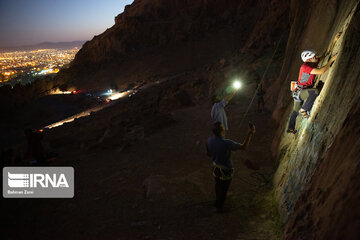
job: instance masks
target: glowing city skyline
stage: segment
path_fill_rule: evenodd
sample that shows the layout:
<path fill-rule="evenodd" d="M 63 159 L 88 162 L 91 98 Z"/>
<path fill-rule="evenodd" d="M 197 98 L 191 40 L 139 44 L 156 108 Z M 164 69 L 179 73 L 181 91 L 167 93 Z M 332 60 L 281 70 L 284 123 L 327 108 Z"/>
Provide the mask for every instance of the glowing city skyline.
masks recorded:
<path fill-rule="evenodd" d="M 0 87 L 5 83 L 14 84 L 19 83 L 26 84 L 31 82 L 40 76 L 45 75 L 57 73 L 61 69 L 67 66 L 74 58 L 79 49 L 78 47 L 73 48 L 61 50 L 62 49 L 41 49 L 29 51 L 20 51 L 0 53 Z"/>

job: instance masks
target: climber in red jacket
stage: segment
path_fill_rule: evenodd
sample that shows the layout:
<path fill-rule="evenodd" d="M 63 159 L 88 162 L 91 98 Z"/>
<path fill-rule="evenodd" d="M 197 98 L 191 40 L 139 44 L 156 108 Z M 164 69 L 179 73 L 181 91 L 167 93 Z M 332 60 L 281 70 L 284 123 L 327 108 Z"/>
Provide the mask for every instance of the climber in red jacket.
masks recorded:
<path fill-rule="evenodd" d="M 326 65 L 320 68 L 317 68 L 317 64 L 328 54 L 331 53 L 334 46 L 337 40 L 338 40 L 342 33 L 340 32 L 335 35 L 334 39 L 328 49 L 320 56 L 316 56 L 316 52 L 313 50 L 305 50 L 301 53 L 301 57 L 304 63 L 300 68 L 298 80 L 292 94 L 294 101 L 294 106 L 293 111 L 290 118 L 287 132 L 295 134 L 297 131 L 295 130 L 296 118 L 299 111 L 304 118 L 308 118 L 310 117 L 309 113 L 318 94 L 318 90 L 313 88 L 315 77 L 315 75 L 320 75 L 326 72 L 330 67 L 337 57 L 336 53 L 333 57 L 332 56 Z"/>

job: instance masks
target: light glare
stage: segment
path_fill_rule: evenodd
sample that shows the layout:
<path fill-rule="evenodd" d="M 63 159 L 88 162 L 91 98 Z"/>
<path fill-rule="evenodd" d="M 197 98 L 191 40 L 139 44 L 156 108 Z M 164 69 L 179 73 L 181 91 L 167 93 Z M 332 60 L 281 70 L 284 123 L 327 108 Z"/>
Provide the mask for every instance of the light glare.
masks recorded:
<path fill-rule="evenodd" d="M 236 81 L 233 83 L 233 87 L 236 89 L 238 89 L 242 86 L 241 85 L 240 81 Z"/>

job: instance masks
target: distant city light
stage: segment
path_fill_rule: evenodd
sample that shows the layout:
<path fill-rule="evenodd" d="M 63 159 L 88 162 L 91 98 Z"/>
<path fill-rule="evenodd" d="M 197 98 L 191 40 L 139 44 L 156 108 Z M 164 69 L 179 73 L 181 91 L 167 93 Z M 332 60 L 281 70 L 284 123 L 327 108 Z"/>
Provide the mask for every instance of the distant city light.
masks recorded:
<path fill-rule="evenodd" d="M 115 91 L 111 89 L 107 90 L 104 94 L 103 92 L 103 95 L 108 95 L 106 96 L 112 95 Z"/>
<path fill-rule="evenodd" d="M 0 77 L 2 84 L 12 84 L 19 82 L 26 84 L 36 79 L 32 77 L 50 74 L 54 74 L 60 71 L 62 67 L 70 63 L 74 58 L 79 49 L 77 48 L 73 48 L 65 50 L 53 49 L 41 49 L 30 51 L 21 51 L 0 53 L 1 66 L 0 67 Z"/>
<path fill-rule="evenodd" d="M 108 98 L 108 99 L 113 100 L 115 100 L 128 95 L 133 91 L 131 90 L 127 90 L 129 91 L 118 93 L 116 93 L 112 95 L 109 97 Z"/>
<path fill-rule="evenodd" d="M 107 99 L 114 100 L 118 99 L 122 97 L 123 97 L 125 93 L 116 93 L 112 95 Z"/>
<path fill-rule="evenodd" d="M 55 93 L 53 94 L 72 94 L 72 91 L 59 91 Z"/>
<path fill-rule="evenodd" d="M 74 90 L 68 91 L 61 91 L 60 89 L 56 89 L 54 90 L 53 90 L 48 94 L 52 95 L 67 94 L 76 94 L 80 91 L 78 90 L 79 91 Z"/>

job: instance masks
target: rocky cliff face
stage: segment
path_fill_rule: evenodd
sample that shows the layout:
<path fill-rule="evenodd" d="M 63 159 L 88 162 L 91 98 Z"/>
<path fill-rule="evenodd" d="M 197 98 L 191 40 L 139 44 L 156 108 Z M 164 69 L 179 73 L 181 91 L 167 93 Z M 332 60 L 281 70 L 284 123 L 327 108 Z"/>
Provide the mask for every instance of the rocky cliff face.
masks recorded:
<path fill-rule="evenodd" d="M 86 43 L 76 56 L 70 68 L 59 73 L 57 79 L 59 85 L 64 84 L 87 88 L 111 87 L 115 86 L 120 87 L 130 83 L 135 83 L 141 81 L 152 81 L 160 76 L 168 76 L 192 70 L 202 66 L 216 62 L 225 56 L 230 56 L 243 50 L 252 50 L 260 55 L 264 48 L 269 45 L 288 27 L 288 2 L 282 0 L 262 1 L 245 0 L 209 1 L 198 0 L 194 1 L 135 0 L 133 4 L 126 7 L 124 12 L 115 18 L 115 25 L 90 41 Z"/>
<path fill-rule="evenodd" d="M 291 1 L 291 14 L 292 24 L 283 66 L 278 80 L 271 88 L 278 93 L 277 102 L 273 116 L 280 126 L 273 142 L 273 152 L 278 156 L 279 166 L 274 178 L 275 192 L 279 205 L 279 209 L 283 219 L 289 219 L 285 239 L 354 239 L 358 231 L 359 224 L 357 219 L 359 215 L 358 196 L 359 183 L 358 179 L 359 171 L 358 155 L 360 146 L 358 122 L 359 116 L 359 96 L 360 89 L 359 80 L 360 72 L 358 67 L 360 62 L 360 52 L 358 42 L 359 38 L 360 14 L 358 1 L 333 1 L 300 2 Z M 340 31 L 344 32 L 331 53 L 338 53 L 338 58 L 328 72 L 318 77 L 317 81 L 322 81 L 324 85 L 313 107 L 310 119 L 306 120 L 298 116 L 296 128 L 298 132 L 295 136 L 286 133 L 287 123 L 292 107 L 292 101 L 289 91 L 290 80 L 296 80 L 301 63 L 300 54 L 303 49 L 311 48 L 316 49 L 320 52 L 325 51 L 334 35 Z M 323 64 L 328 61 L 328 55 Z"/>

